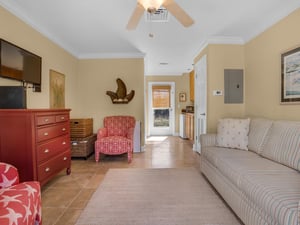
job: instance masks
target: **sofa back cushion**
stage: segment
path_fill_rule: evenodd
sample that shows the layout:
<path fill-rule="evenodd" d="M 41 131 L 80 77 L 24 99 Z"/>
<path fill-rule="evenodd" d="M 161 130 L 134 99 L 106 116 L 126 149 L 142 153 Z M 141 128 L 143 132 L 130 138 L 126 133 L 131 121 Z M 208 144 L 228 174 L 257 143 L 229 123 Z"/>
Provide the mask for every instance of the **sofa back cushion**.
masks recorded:
<path fill-rule="evenodd" d="M 280 163 L 300 171 L 300 122 L 284 121 L 277 121 L 272 123 L 273 124 L 267 136 L 266 143 L 263 147 L 262 156 Z"/>
<path fill-rule="evenodd" d="M 254 118 L 252 119 L 251 119 L 249 131 L 248 144 L 249 151 L 252 151 L 258 153 L 256 154 L 261 154 L 262 152 L 264 141 L 272 125 L 272 121 L 267 119 L 261 118 Z"/>

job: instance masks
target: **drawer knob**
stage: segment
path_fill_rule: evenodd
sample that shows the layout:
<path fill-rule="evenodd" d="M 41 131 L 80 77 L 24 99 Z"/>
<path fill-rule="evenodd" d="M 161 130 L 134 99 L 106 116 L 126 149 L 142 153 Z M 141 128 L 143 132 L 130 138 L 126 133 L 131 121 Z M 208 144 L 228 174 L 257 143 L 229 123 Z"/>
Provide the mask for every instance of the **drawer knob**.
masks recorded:
<path fill-rule="evenodd" d="M 66 131 L 66 128 L 62 128 L 62 131 Z"/>
<path fill-rule="evenodd" d="M 66 144 L 65 140 L 63 143 L 62 141 L 62 145 L 65 145 Z"/>
<path fill-rule="evenodd" d="M 49 153 L 49 149 L 45 149 L 44 152 L 45 153 Z"/>
<path fill-rule="evenodd" d="M 63 160 L 66 161 L 67 159 L 67 157 L 64 157 Z"/>
<path fill-rule="evenodd" d="M 50 168 L 48 166 L 45 170 L 45 172 L 49 172 L 50 170 Z"/>
<path fill-rule="evenodd" d="M 44 136 L 48 136 L 49 135 L 47 131 L 46 133 L 45 131 Z"/>
<path fill-rule="evenodd" d="M 62 120 L 64 120 L 66 118 L 62 116 L 61 119 Z"/>
<path fill-rule="evenodd" d="M 43 120 L 46 122 L 48 122 L 50 120 L 47 118 Z"/>

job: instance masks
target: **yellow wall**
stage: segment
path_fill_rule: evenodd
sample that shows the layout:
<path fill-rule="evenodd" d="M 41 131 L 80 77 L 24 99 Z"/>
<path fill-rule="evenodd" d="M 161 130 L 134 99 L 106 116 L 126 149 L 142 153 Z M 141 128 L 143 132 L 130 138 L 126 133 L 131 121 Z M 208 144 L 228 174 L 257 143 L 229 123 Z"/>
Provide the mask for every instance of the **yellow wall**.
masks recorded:
<path fill-rule="evenodd" d="M 49 72 L 50 68 L 66 75 L 65 95 L 66 101 L 66 108 L 72 108 L 71 117 L 94 117 L 94 131 L 101 125 L 103 116 L 110 114 L 134 114 L 145 125 L 143 117 L 144 95 L 148 91 L 144 89 L 144 67 L 143 59 L 117 59 L 79 60 L 4 9 L 0 6 L 0 37 L 34 53 L 42 57 L 42 93 L 37 93 L 27 90 L 27 108 L 49 108 Z M 215 131 L 217 119 L 223 117 L 257 116 L 278 119 L 292 119 L 299 120 L 300 105 L 280 105 L 280 55 L 289 50 L 300 46 L 300 30 L 296 29 L 300 20 L 300 9 L 267 30 L 243 46 L 237 45 L 208 45 L 195 59 L 195 64 L 203 54 L 207 54 L 208 70 L 208 131 Z M 236 68 L 245 68 L 245 104 L 224 104 L 224 97 L 212 97 L 212 90 L 224 90 L 224 69 L 233 69 Z M 176 120 L 175 132 L 179 131 L 178 120 L 181 109 L 191 102 L 178 104 L 178 92 L 186 91 L 189 100 L 189 87 L 188 74 L 181 76 L 149 76 L 145 77 L 147 88 L 147 81 L 176 81 Z M 133 88 L 136 92 L 136 97 L 127 105 L 116 105 L 111 103 L 109 97 L 104 93 L 108 90 L 116 90 L 117 87 L 115 81 L 117 77 L 122 78 L 127 86 L 129 92 Z M 19 85 L 19 82 L 0 78 L 0 85 Z"/>
<path fill-rule="evenodd" d="M 216 127 L 218 119 L 226 117 L 243 117 L 245 112 L 245 104 L 224 104 L 224 69 L 244 69 L 244 47 L 240 45 L 219 45 L 216 44 L 212 45 L 208 45 L 195 59 L 195 64 L 199 61 L 203 55 L 207 54 L 207 132 L 212 132 L 216 131 Z M 213 90 L 223 90 L 223 96 L 213 96 Z M 195 92 L 200 90 L 195 89 Z"/>
<path fill-rule="evenodd" d="M 249 42 L 245 46 L 246 68 L 246 114 L 250 116 L 265 117 L 275 119 L 283 119 L 300 120 L 300 105 L 284 105 L 280 104 L 281 70 L 281 54 L 285 52 L 300 46 L 300 31 L 299 27 L 300 19 L 300 9 L 299 9 Z"/>
<path fill-rule="evenodd" d="M 78 68 L 78 81 L 80 88 L 78 89 L 79 95 L 78 100 L 80 103 L 80 109 L 78 109 L 78 116 L 83 118 L 88 117 L 94 118 L 94 130 L 95 130 L 103 125 L 103 117 L 110 115 L 131 115 L 135 116 L 136 120 L 140 120 L 142 123 L 142 131 L 144 128 L 144 63 L 143 59 L 91 59 L 89 60 L 80 60 Z M 118 87 L 116 81 L 117 78 L 121 78 L 125 84 L 127 89 L 127 93 L 134 89 L 135 93 L 135 97 L 127 104 L 113 104 L 110 98 L 106 93 L 106 91 L 116 91 Z"/>
<path fill-rule="evenodd" d="M 76 111 L 77 105 L 76 97 L 77 93 L 76 80 L 77 80 L 78 60 L 74 57 L 29 26 L 17 18 L 1 7 L 0 8 L 0 37 L 12 43 L 36 54 L 42 57 L 42 93 L 34 93 L 31 88 L 27 90 L 27 108 L 49 108 L 49 70 L 52 69 L 61 73 L 65 74 L 66 85 L 65 88 L 66 108 L 72 108 L 72 113 Z M 20 82 L 0 78 L 0 85 L 20 85 Z"/>
<path fill-rule="evenodd" d="M 300 15 L 300 9 L 294 12 L 253 39 L 243 46 L 239 45 L 209 45 L 201 51 L 194 61 L 198 62 L 203 55 L 207 54 L 208 88 L 207 92 L 208 110 L 208 115 L 207 120 L 208 132 L 214 132 L 216 129 L 217 119 L 224 117 L 264 117 L 272 119 L 300 120 L 300 104 L 280 104 L 281 84 L 281 54 L 285 52 L 300 46 L 300 30 L 295 28 L 299 27 Z M 213 90 L 224 90 L 224 79 L 223 77 L 224 69 L 233 69 L 244 68 L 244 104 L 224 104 L 224 97 L 215 97 L 211 95 Z"/>
<path fill-rule="evenodd" d="M 179 133 L 179 116 L 181 112 L 182 108 L 183 110 L 188 105 L 194 105 L 192 104 L 194 103 L 190 102 L 189 83 L 189 74 L 185 74 L 181 76 L 146 76 L 145 79 L 145 94 L 146 92 L 145 104 L 146 110 L 145 108 L 146 116 L 145 121 L 148 121 L 148 83 L 151 82 L 175 82 L 175 133 Z M 179 94 L 180 92 L 184 92 L 186 93 L 187 101 L 185 102 L 179 102 Z M 146 132 L 148 131 L 148 127 L 146 127 Z"/>
<path fill-rule="evenodd" d="M 1 7 L 0 8 L 0 37 L 42 57 L 42 92 L 34 92 L 30 89 L 27 90 L 27 108 L 49 108 L 50 104 L 49 95 L 49 73 L 50 69 L 65 74 L 65 104 L 66 108 L 71 108 L 71 118 L 81 118 L 92 117 L 94 120 L 94 133 L 102 124 L 103 116 L 110 115 L 123 114 L 133 115 L 142 122 L 142 130 L 144 126 L 144 63 L 143 59 L 108 59 L 86 60 L 80 60 L 70 54 L 58 46 L 38 32 Z M 128 92 L 135 89 L 135 96 L 129 104 L 116 105 L 111 102 L 110 97 L 106 95 L 106 90 L 114 91 L 117 89 L 116 78 L 120 77 L 125 82 Z M 0 78 L 0 85 L 20 85 L 20 82 Z M 142 144 L 145 142 L 142 137 Z"/>

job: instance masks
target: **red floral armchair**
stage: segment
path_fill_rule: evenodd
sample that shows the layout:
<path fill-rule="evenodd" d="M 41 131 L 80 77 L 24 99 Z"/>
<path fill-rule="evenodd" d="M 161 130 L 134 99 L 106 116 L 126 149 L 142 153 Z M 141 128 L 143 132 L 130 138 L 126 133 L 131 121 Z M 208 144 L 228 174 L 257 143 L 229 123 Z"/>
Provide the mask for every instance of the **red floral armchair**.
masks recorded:
<path fill-rule="evenodd" d="M 40 186 L 39 182 L 34 181 L 19 183 L 19 177 L 17 169 L 13 166 L 5 163 L 0 163 L 0 225 L 42 225 L 41 210 L 41 195 Z"/>
<path fill-rule="evenodd" d="M 100 158 L 100 153 L 110 155 L 117 155 L 127 153 L 128 155 L 128 163 L 130 163 L 132 159 L 133 149 L 133 138 L 135 123 L 135 118 L 131 116 L 109 116 L 104 118 L 104 127 L 99 129 L 97 135 L 97 140 L 95 143 L 95 159 L 98 163 Z"/>

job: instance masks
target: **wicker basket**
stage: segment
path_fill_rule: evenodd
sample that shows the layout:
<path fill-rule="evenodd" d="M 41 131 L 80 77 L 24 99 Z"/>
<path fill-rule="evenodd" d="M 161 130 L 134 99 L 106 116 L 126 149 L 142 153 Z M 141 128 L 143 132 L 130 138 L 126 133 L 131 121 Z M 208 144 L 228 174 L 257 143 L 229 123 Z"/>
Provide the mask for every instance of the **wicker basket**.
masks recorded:
<path fill-rule="evenodd" d="M 83 119 L 70 119 L 70 128 L 71 132 L 70 133 L 71 137 L 77 137 L 81 138 L 89 136 L 93 134 L 93 119 L 91 118 L 87 118 Z"/>
<path fill-rule="evenodd" d="M 71 156 L 74 157 L 84 157 L 86 160 L 93 152 L 94 154 L 94 145 L 97 138 L 97 135 L 95 134 L 92 135 L 84 138 L 71 138 Z"/>

